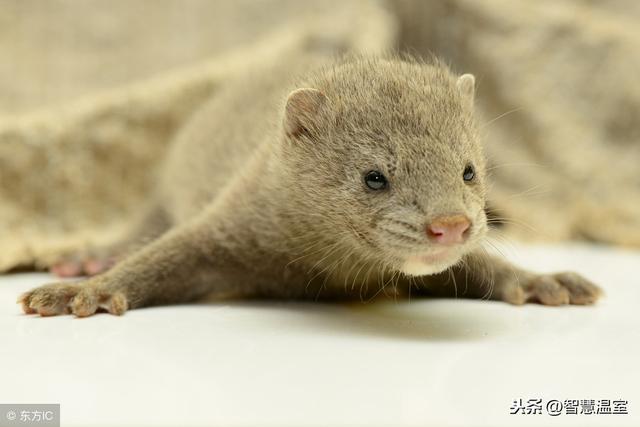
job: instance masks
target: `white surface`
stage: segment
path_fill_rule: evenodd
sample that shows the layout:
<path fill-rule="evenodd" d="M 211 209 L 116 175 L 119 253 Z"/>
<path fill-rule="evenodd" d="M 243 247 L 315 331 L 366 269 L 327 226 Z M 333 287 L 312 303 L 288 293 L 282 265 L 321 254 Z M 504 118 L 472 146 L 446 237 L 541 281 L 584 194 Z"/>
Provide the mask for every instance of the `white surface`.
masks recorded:
<path fill-rule="evenodd" d="M 22 315 L 14 301 L 19 293 L 50 279 L 47 275 L 28 274 L 0 277 L 0 403 L 61 403 L 62 426 L 99 425 L 233 426 L 374 425 L 403 426 L 434 425 L 482 425 L 503 426 L 530 425 L 640 425 L 640 322 L 639 253 L 588 247 L 535 247 L 517 246 L 506 253 L 528 267 L 543 271 L 574 269 L 581 272 L 603 287 L 608 295 L 595 307 L 513 307 L 503 303 L 465 300 L 426 300 L 352 307 L 308 304 L 205 303 L 196 305 L 133 310 L 120 317 L 102 314 L 84 320 L 71 317 L 42 318 Z M 630 415 L 508 415 L 513 399 L 537 397 L 547 399 L 628 399 Z"/>

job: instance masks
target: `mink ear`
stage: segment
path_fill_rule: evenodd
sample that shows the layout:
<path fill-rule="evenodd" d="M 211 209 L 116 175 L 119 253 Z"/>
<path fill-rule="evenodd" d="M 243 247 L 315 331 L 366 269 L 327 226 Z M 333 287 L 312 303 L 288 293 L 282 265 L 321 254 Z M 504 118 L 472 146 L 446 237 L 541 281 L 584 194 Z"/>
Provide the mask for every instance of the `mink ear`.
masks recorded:
<path fill-rule="evenodd" d="M 463 74 L 458 78 L 457 83 L 457 87 L 464 99 L 471 108 L 473 106 L 475 89 L 475 77 L 471 74 Z"/>
<path fill-rule="evenodd" d="M 284 119 L 284 130 L 287 136 L 293 138 L 298 138 L 305 135 L 309 136 L 309 131 L 316 124 L 317 116 L 327 99 L 323 93 L 316 89 L 310 88 L 301 88 L 295 90 L 289 94 L 285 108 Z"/>

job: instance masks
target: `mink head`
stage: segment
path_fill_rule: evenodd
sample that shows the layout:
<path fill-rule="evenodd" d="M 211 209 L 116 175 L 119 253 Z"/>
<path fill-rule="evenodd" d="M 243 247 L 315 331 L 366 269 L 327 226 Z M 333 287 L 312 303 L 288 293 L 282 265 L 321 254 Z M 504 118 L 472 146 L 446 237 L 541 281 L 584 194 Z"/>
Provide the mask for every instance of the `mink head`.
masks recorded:
<path fill-rule="evenodd" d="M 336 246 L 390 269 L 410 275 L 436 274 L 457 263 L 486 234 L 485 197 L 485 163 L 473 117 L 474 77 L 468 74 L 457 77 L 438 61 L 428 64 L 412 60 L 360 59 L 343 62 L 318 72 L 289 94 L 284 108 L 281 151 L 292 205 L 306 228 L 322 236 L 334 236 Z"/>

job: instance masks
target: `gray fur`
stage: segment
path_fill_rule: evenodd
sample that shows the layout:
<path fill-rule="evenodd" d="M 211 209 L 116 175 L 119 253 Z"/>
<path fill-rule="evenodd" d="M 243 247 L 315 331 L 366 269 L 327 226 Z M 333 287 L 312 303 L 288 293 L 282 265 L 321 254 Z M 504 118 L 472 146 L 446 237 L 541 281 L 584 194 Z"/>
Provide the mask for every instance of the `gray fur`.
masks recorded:
<path fill-rule="evenodd" d="M 552 305 L 594 303 L 600 292 L 598 288 L 576 274 L 536 275 L 485 254 L 480 245 L 488 229 L 485 214 L 485 163 L 473 115 L 473 76 L 457 77 L 441 62 L 425 63 L 411 59 L 350 57 L 322 67 L 306 59 L 293 68 L 281 65 L 239 77 L 202 108 L 181 132 L 167 158 L 153 203 L 168 219 L 168 232 L 132 253 L 112 269 L 78 284 L 54 284 L 40 287 L 20 297 L 27 313 L 92 315 L 99 307 L 117 315 L 129 308 L 193 300 L 209 292 L 271 298 L 370 299 L 391 289 L 394 295 L 410 293 L 439 294 L 450 292 L 449 278 L 465 283 L 467 296 L 499 299 L 519 304 L 534 301 Z M 428 239 L 424 229 L 437 216 L 462 214 L 472 222 L 467 240 L 439 255 L 442 249 Z M 372 191 L 364 185 L 363 175 L 370 170 L 382 171 L 390 182 L 385 191 Z M 463 169 L 471 162 L 476 169 L 476 179 L 469 183 L 462 181 Z M 289 80 L 287 74 L 298 74 L 303 77 Z"/>

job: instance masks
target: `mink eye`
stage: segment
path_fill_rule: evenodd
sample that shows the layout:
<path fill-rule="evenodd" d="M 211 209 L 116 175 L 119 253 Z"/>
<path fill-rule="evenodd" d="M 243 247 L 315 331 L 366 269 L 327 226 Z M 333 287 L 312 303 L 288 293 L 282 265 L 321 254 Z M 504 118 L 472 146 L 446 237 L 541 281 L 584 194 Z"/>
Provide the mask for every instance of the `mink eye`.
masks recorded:
<path fill-rule="evenodd" d="M 468 164 L 465 168 L 463 172 L 463 180 L 466 182 L 470 182 L 474 179 L 475 175 L 475 170 L 473 166 L 474 165 Z"/>
<path fill-rule="evenodd" d="M 382 173 L 378 171 L 373 170 L 366 173 L 364 177 L 365 184 L 372 190 L 381 190 L 386 188 L 388 183 L 386 177 Z"/>

